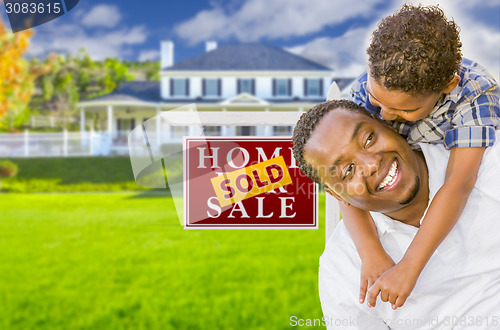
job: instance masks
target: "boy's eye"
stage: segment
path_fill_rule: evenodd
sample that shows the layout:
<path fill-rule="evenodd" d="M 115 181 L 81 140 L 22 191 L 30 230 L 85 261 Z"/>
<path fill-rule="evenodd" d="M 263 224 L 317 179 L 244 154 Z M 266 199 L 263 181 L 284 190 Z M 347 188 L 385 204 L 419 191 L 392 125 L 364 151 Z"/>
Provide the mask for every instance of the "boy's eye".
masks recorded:
<path fill-rule="evenodd" d="M 354 168 L 354 164 L 350 164 L 346 169 L 342 178 L 342 180 L 346 179 L 351 173 L 352 171 L 353 173 Z"/>
<path fill-rule="evenodd" d="M 371 133 L 367 138 L 365 142 L 364 147 L 365 149 L 370 145 L 372 140 L 373 140 L 373 134 L 375 133 Z"/>

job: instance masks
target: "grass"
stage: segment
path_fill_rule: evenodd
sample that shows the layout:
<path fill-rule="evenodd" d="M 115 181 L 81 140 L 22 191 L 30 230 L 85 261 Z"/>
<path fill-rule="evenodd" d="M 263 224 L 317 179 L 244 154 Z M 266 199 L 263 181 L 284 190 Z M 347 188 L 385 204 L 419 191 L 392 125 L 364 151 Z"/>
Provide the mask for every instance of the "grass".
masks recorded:
<path fill-rule="evenodd" d="M 319 301 L 317 283 L 318 260 L 324 246 L 324 231 L 321 223 L 320 230 L 183 230 L 176 217 L 171 198 L 163 194 L 141 193 L 89 194 L 9 194 L 0 195 L 0 329 L 289 329 L 290 317 L 294 315 L 300 318 L 321 318 L 322 314 Z M 324 200 L 320 198 L 320 219 L 322 219 Z"/>

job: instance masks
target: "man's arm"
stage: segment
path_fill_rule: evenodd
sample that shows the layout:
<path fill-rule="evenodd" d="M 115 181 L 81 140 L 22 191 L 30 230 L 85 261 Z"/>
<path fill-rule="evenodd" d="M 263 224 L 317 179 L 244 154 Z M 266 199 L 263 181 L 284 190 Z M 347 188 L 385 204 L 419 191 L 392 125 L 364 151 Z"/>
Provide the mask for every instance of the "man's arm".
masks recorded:
<path fill-rule="evenodd" d="M 345 226 L 352 238 L 362 262 L 360 278 L 360 285 L 359 302 L 364 303 L 366 295 L 367 289 L 374 284 L 377 279 L 388 269 L 394 265 L 394 262 L 384 249 L 380 241 L 375 224 L 369 212 L 364 210 L 359 209 L 351 205 L 346 205 L 339 202 L 340 209 Z"/>
<path fill-rule="evenodd" d="M 368 295 L 369 305 L 375 306 L 376 298 L 380 292 L 382 301 L 391 303 L 394 309 L 402 306 L 413 289 L 420 274 L 428 261 L 439 245 L 455 225 L 463 210 L 476 181 L 478 172 L 485 149 L 485 147 L 469 148 L 461 148 L 453 147 L 451 152 L 447 167 L 444 185 L 439 189 L 432 202 L 415 237 L 410 245 L 403 258 L 397 265 L 385 272 L 369 290 Z"/>

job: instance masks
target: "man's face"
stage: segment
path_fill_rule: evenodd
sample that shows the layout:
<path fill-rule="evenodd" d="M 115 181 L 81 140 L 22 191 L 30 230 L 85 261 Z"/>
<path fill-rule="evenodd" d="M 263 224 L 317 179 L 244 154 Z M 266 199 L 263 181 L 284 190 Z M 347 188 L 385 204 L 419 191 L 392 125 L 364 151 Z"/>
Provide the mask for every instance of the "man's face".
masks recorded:
<path fill-rule="evenodd" d="M 423 95 L 413 95 L 406 93 L 387 89 L 386 87 L 379 84 L 368 74 L 368 77 L 366 87 L 367 95 L 371 104 L 381 108 L 381 114 L 384 119 L 403 122 L 408 121 L 416 121 L 425 118 L 433 111 L 434 107 L 443 93 L 435 93 Z"/>
<path fill-rule="evenodd" d="M 317 170 L 320 178 L 324 185 L 349 203 L 361 209 L 382 212 L 388 212 L 400 209 L 414 200 L 420 188 L 420 177 L 417 159 L 415 154 L 403 138 L 384 124 L 370 117 L 344 109 L 332 110 L 322 118 L 307 143 L 304 150 L 304 157 L 307 163 Z"/>

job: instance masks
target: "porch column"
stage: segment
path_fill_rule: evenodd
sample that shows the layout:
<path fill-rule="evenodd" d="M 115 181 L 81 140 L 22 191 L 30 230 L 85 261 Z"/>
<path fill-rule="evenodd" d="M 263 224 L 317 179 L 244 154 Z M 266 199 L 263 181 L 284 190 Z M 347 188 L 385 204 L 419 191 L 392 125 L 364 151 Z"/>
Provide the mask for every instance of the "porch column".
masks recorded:
<path fill-rule="evenodd" d="M 80 128 L 82 135 L 85 131 L 85 112 L 84 108 L 80 108 Z"/>
<path fill-rule="evenodd" d="M 228 130 L 228 126 L 221 126 L 221 136 L 228 136 L 230 135 Z M 223 107 L 222 112 L 227 112 L 227 110 L 228 109 L 224 108 Z"/>
<path fill-rule="evenodd" d="M 264 127 L 264 136 L 272 136 L 273 134 L 273 126 L 267 125 L 265 126 Z M 271 109 L 267 108 L 266 107 L 265 112 L 269 112 L 270 110 Z"/>
<path fill-rule="evenodd" d="M 107 131 L 110 136 L 111 136 L 113 128 L 113 107 L 112 105 L 108 105 L 107 110 Z"/>

